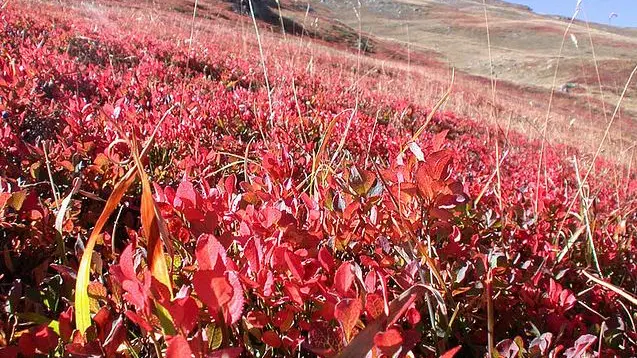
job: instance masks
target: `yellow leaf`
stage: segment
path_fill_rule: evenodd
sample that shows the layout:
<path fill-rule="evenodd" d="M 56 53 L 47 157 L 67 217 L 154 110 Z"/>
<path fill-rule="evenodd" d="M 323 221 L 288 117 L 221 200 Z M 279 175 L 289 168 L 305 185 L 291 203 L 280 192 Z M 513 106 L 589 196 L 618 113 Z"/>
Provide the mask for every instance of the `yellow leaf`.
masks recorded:
<path fill-rule="evenodd" d="M 135 180 L 136 168 L 131 168 L 127 173 L 114 188 L 106 203 L 104 208 L 90 236 L 81 259 L 77 275 L 75 297 L 75 308 L 76 328 L 83 334 L 91 324 L 90 309 L 90 304 L 88 292 L 88 287 L 90 280 L 90 265 L 95 244 L 105 224 L 110 216 L 117 207 L 122 197 Z"/>
<path fill-rule="evenodd" d="M 210 324 L 207 328 L 207 334 L 209 341 L 209 346 L 210 350 L 215 350 L 221 347 L 223 338 L 223 334 L 221 329 L 215 325 L 214 324 Z"/>

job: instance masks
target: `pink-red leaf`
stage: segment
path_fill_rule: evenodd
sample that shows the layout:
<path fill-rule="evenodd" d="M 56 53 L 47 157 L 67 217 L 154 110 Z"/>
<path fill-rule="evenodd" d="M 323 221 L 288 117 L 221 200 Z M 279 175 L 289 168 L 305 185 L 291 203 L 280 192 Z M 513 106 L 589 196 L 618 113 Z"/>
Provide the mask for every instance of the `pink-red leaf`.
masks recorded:
<path fill-rule="evenodd" d="M 232 288 L 233 295 L 230 301 L 227 306 L 226 323 L 229 324 L 233 324 L 239 321 L 242 316 L 244 304 L 243 288 L 241 285 L 238 274 L 235 272 L 228 272 L 228 280 Z"/>
<path fill-rule="evenodd" d="M 215 236 L 207 234 L 202 234 L 197 241 L 196 251 L 195 251 L 198 264 L 200 270 L 206 270 L 215 271 L 221 274 L 225 269 L 225 264 L 227 259 L 226 255 L 226 251 L 223 245 L 219 242 Z"/>
<path fill-rule="evenodd" d="M 343 297 L 347 297 L 350 289 L 355 278 L 353 272 L 351 263 L 345 261 L 337 270 L 334 277 L 334 286 L 337 292 Z"/>
<path fill-rule="evenodd" d="M 224 305 L 231 301 L 233 294 L 233 289 L 226 277 L 217 275 L 215 272 L 208 270 L 198 270 L 193 276 L 193 286 L 199 297 L 208 307 L 211 311 L 211 313 L 220 311 Z"/>
<path fill-rule="evenodd" d="M 166 358 L 180 358 L 191 357 L 193 354 L 191 349 L 185 337 L 181 335 L 177 335 L 168 339 L 167 342 Z"/>

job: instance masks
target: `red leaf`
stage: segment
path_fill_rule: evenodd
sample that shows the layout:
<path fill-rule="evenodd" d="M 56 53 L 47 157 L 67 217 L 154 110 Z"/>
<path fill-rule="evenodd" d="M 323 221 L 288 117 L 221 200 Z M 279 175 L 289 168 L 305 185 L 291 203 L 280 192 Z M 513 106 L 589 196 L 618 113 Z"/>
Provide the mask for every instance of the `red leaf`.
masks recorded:
<path fill-rule="evenodd" d="M 186 181 L 182 181 L 179 185 L 176 192 L 174 201 L 173 205 L 179 209 L 183 209 L 187 207 L 196 207 L 197 201 L 197 194 L 193 186 L 190 182 Z"/>
<path fill-rule="evenodd" d="M 152 332 L 153 328 L 148 322 L 135 312 L 130 310 L 126 310 L 125 313 L 126 317 L 130 319 L 130 320 L 138 325 L 146 332 Z"/>
<path fill-rule="evenodd" d="M 64 342 L 68 342 L 70 340 L 73 330 L 72 320 L 73 318 L 73 306 L 70 306 L 69 308 L 60 314 L 59 320 L 60 334 L 61 338 Z"/>
<path fill-rule="evenodd" d="M 446 137 L 448 133 L 448 130 L 443 130 L 435 135 L 432 139 L 432 146 L 434 151 L 438 151 L 441 150 L 446 140 Z"/>
<path fill-rule="evenodd" d="M 381 316 L 384 312 L 384 302 L 382 296 L 373 292 L 372 294 L 367 294 L 366 299 L 365 308 L 367 313 L 372 319 L 376 319 Z"/>
<path fill-rule="evenodd" d="M 196 257 L 200 270 L 209 270 L 218 272 L 220 275 L 225 269 L 225 264 L 227 259 L 226 255 L 226 251 L 223 245 L 219 242 L 215 236 L 208 234 L 202 234 L 198 239 L 196 249 Z"/>
<path fill-rule="evenodd" d="M 234 272 L 229 272 L 228 275 L 229 282 L 232 287 L 233 296 L 227 307 L 226 324 L 233 324 L 239 321 L 242 316 L 244 304 L 243 288 L 240 283 L 239 276 Z"/>
<path fill-rule="evenodd" d="M 135 270 L 135 261 L 134 257 L 135 249 L 133 244 L 129 244 L 124 250 L 120 256 L 119 265 L 110 266 L 110 271 L 113 275 L 120 283 L 125 292 L 123 296 L 127 301 L 135 306 L 138 310 L 143 311 L 147 310 L 149 306 L 150 285 L 151 285 L 150 273 L 146 267 L 141 273 L 142 281 L 139 279 Z"/>
<path fill-rule="evenodd" d="M 353 328 L 355 327 L 358 321 L 360 314 L 362 310 L 362 306 L 360 301 L 357 297 L 356 299 L 344 299 L 339 302 L 335 307 L 334 315 L 336 319 L 340 322 L 343 327 L 343 330 L 345 334 L 346 341 L 350 341 Z"/>
<path fill-rule="evenodd" d="M 4 193 L 0 193 L 0 209 L 4 208 L 5 205 L 11 197 L 12 196 L 11 193 L 2 192 Z"/>
<path fill-rule="evenodd" d="M 552 333 L 548 332 L 543 334 L 539 337 L 533 339 L 529 345 L 528 351 L 532 354 L 537 355 L 545 355 L 551 345 L 553 337 Z"/>
<path fill-rule="evenodd" d="M 255 240 L 258 240 L 255 238 L 251 238 L 246 242 L 244 249 L 244 255 L 249 267 L 254 273 L 258 273 L 261 269 L 261 260 L 263 256 L 261 248 Z"/>
<path fill-rule="evenodd" d="M 166 357 L 169 358 L 178 358 L 191 357 L 193 354 L 189 345 L 185 337 L 181 335 L 176 336 L 172 337 L 167 340 L 167 344 Z"/>
<path fill-rule="evenodd" d="M 352 265 L 348 262 L 344 262 L 337 270 L 335 274 L 334 281 L 334 287 L 337 291 L 342 297 L 347 297 L 355 277 L 352 270 Z"/>
<path fill-rule="evenodd" d="M 412 327 L 418 324 L 421 320 L 421 316 L 417 309 L 413 307 L 408 310 L 406 314 L 406 318 L 409 323 Z"/>
<path fill-rule="evenodd" d="M 283 310 L 276 312 L 272 320 L 273 325 L 278 328 L 283 333 L 287 332 L 290 328 L 293 322 L 294 318 L 294 311 L 287 309 L 283 309 Z"/>
<path fill-rule="evenodd" d="M 513 358 L 517 357 L 520 350 L 520 348 L 514 340 L 510 339 L 506 339 L 498 343 L 495 348 L 497 351 L 500 357 L 505 358 Z"/>
<path fill-rule="evenodd" d="M 426 162 L 421 167 L 425 169 L 427 175 L 429 175 L 432 179 L 437 180 L 447 180 L 450 173 L 451 158 L 452 159 L 450 151 L 446 150 L 441 150 L 432 153 L 426 158 Z"/>
<path fill-rule="evenodd" d="M 332 272 L 334 265 L 334 259 L 331 254 L 325 247 L 321 247 L 318 254 L 318 258 L 321 265 L 327 272 Z"/>
<path fill-rule="evenodd" d="M 302 307 L 304 303 L 300 292 L 297 286 L 291 283 L 287 283 L 289 284 L 284 285 L 284 290 L 292 301 Z"/>
<path fill-rule="evenodd" d="M 416 182 L 421 195 L 431 201 L 435 198 L 436 194 L 436 184 L 434 180 L 428 175 L 425 167 L 421 166 L 416 173 Z"/>
<path fill-rule="evenodd" d="M 174 322 L 177 327 L 183 330 L 186 335 L 194 328 L 198 320 L 199 307 L 192 297 L 186 297 L 177 299 L 169 305 L 169 311 Z"/>
<path fill-rule="evenodd" d="M 382 351 L 386 356 L 391 356 L 399 349 L 403 342 L 402 334 L 397 329 L 391 328 L 384 332 L 378 332 L 374 337 L 374 345 Z"/>
<path fill-rule="evenodd" d="M 383 301 L 383 307 L 385 315 L 389 315 L 389 308 L 387 284 L 387 277 L 379 272 L 378 274 L 380 283 L 381 285 L 381 289 Z"/>
<path fill-rule="evenodd" d="M 261 311 L 251 311 L 247 313 L 246 318 L 247 322 L 253 327 L 258 329 L 262 329 L 263 327 L 269 323 L 268 315 L 267 315 Z"/>
<path fill-rule="evenodd" d="M 235 174 L 232 174 L 224 180 L 224 188 L 227 195 L 229 198 L 234 192 L 237 180 Z"/>
<path fill-rule="evenodd" d="M 261 340 L 268 345 L 274 348 L 278 348 L 281 346 L 282 342 L 279 336 L 276 332 L 272 331 L 264 331 Z"/>
<path fill-rule="evenodd" d="M 115 356 L 117 350 L 122 343 L 126 338 L 127 330 L 122 316 L 119 316 L 112 324 L 110 330 L 104 340 L 103 348 L 107 356 Z"/>
<path fill-rule="evenodd" d="M 27 357 L 34 356 L 36 352 L 34 335 L 30 332 L 26 332 L 21 335 L 18 341 L 18 345 L 21 354 Z"/>
<path fill-rule="evenodd" d="M 271 227 L 278 222 L 281 217 L 281 212 L 277 209 L 270 207 L 268 207 L 261 211 L 262 216 L 261 225 L 265 228 L 269 228 Z"/>
<path fill-rule="evenodd" d="M 211 311 L 211 313 L 220 311 L 224 305 L 232 299 L 233 295 L 233 290 L 227 279 L 223 276 L 219 276 L 215 272 L 208 270 L 199 270 L 193 274 L 193 286 L 199 297 L 208 307 Z"/>
<path fill-rule="evenodd" d="M 1 357 L 10 358 L 17 358 L 20 351 L 18 347 L 14 346 L 7 346 L 5 347 L 0 347 L 0 355 Z"/>
<path fill-rule="evenodd" d="M 579 358 L 589 356 L 585 354 L 593 344 L 597 341 L 597 337 L 590 334 L 586 334 L 581 336 L 575 341 L 574 346 L 568 349 L 564 353 L 565 358 Z"/>
<path fill-rule="evenodd" d="M 38 327 L 33 330 L 33 334 L 34 344 L 38 351 L 43 353 L 47 353 L 53 351 L 57 347 L 58 343 L 58 336 L 49 326 L 43 325 Z"/>
<path fill-rule="evenodd" d="M 120 267 L 125 279 L 137 281 L 137 275 L 135 271 L 134 264 L 134 246 L 131 244 L 126 247 L 122 253 L 120 257 L 119 266 Z"/>
<path fill-rule="evenodd" d="M 290 251 L 286 251 L 284 255 L 285 260 L 290 271 L 296 280 L 302 283 L 305 272 L 300 258 L 296 255 Z"/>
<path fill-rule="evenodd" d="M 367 294 L 368 293 L 374 293 L 376 290 L 376 271 L 375 269 L 371 269 L 366 276 L 364 281 Z"/>
<path fill-rule="evenodd" d="M 460 345 L 449 350 L 442 354 L 439 358 L 453 358 L 462 348 L 462 346 Z"/>

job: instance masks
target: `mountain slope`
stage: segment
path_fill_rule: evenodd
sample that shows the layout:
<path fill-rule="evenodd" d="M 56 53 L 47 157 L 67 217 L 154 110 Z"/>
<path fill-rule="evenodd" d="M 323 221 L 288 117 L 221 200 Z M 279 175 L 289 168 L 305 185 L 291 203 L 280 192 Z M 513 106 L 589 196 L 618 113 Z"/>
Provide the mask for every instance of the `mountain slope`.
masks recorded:
<path fill-rule="evenodd" d="M 398 44 L 413 54 L 426 53 L 445 65 L 474 76 L 489 78 L 492 64 L 494 77 L 500 82 L 497 97 L 504 108 L 512 110 L 514 118 L 533 122 L 536 127 L 543 124 L 551 88 L 570 93 L 560 93 L 553 104 L 554 121 L 558 127 L 555 138 L 578 146 L 577 139 L 568 138 L 572 131 L 579 132 L 580 137 L 587 137 L 583 146 L 590 150 L 599 139 L 637 58 L 637 37 L 634 29 L 623 29 L 577 21 L 573 23 L 562 48 L 562 39 L 570 19 L 534 14 L 529 8 L 500 1 L 488 1 L 486 8 L 489 23 L 490 49 L 487 42 L 487 30 L 483 1 L 465 0 L 448 1 L 432 0 L 362 0 L 359 6 L 357 1 L 323 0 L 311 2 L 320 16 L 337 19 L 351 28 L 358 28 L 378 39 Z M 620 108 L 627 120 L 614 126 L 611 133 L 618 146 L 630 146 L 637 138 L 633 134 L 635 113 L 637 109 L 637 99 L 631 85 Z M 558 64 L 560 46 L 562 56 Z M 599 69 L 599 82 L 595 66 Z"/>

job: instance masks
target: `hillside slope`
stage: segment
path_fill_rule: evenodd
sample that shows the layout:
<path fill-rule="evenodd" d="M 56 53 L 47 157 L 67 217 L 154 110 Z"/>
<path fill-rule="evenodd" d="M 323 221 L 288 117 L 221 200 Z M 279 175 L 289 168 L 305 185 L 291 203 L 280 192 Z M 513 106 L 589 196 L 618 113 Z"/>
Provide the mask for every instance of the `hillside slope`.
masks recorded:
<path fill-rule="evenodd" d="M 529 123 L 537 127 L 543 126 L 550 88 L 570 93 L 560 93 L 552 108 L 554 127 L 549 130 L 552 139 L 591 150 L 595 139 L 599 139 L 632 69 L 637 65 L 637 33 L 632 29 L 622 29 L 576 20 L 570 30 L 563 47 L 558 71 L 556 72 L 562 39 L 570 19 L 535 14 L 525 7 L 500 1 L 487 1 L 487 11 L 491 44 L 490 50 L 494 77 L 500 82 L 497 97 L 504 109 L 513 112 L 514 122 L 530 122 L 517 127 L 532 136 L 538 135 Z M 370 0 L 356 1 L 323 0 L 311 2 L 319 17 L 336 19 L 353 29 L 361 28 L 363 32 L 381 40 L 397 44 L 411 52 L 412 56 L 423 53 L 445 65 L 484 79 L 490 78 L 491 68 L 483 3 L 478 0 L 441 1 L 437 0 Z M 633 84 L 629 88 L 621 107 L 624 119 L 612 127 L 613 146 L 626 148 L 635 143 L 635 124 L 637 109 L 637 93 Z M 614 150 L 610 157 L 622 157 L 621 151 Z M 579 140 L 571 137 L 576 132 Z M 508 115 L 503 112 L 504 122 Z M 599 71 L 599 83 L 596 67 Z"/>

